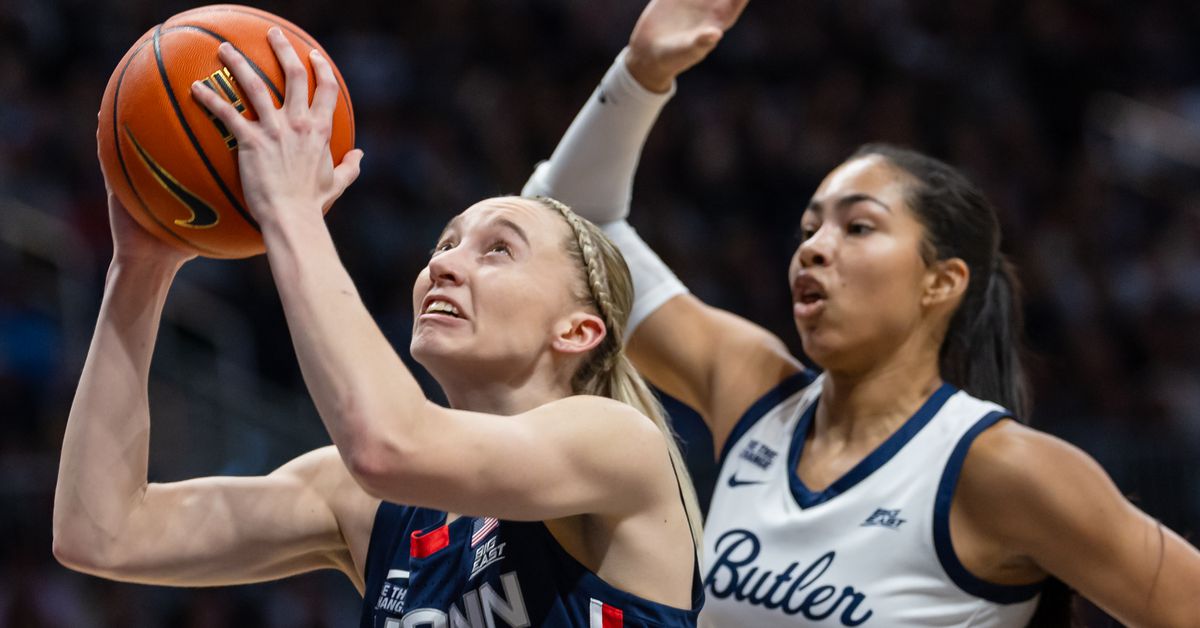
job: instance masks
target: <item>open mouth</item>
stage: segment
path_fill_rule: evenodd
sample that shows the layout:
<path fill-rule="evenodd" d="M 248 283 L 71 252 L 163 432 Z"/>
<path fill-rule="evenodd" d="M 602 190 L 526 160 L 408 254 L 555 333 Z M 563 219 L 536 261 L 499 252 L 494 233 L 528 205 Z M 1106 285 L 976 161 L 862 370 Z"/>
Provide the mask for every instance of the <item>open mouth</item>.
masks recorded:
<path fill-rule="evenodd" d="M 810 289 L 803 292 L 798 300 L 801 304 L 809 305 L 814 304 L 825 299 L 825 295 L 818 290 Z"/>
<path fill-rule="evenodd" d="M 827 296 L 821 283 L 813 277 L 802 275 L 796 279 L 793 285 L 794 315 L 801 318 L 808 318 L 818 315 L 824 308 Z"/>
<path fill-rule="evenodd" d="M 429 301 L 421 314 L 431 314 L 447 316 L 460 319 L 464 318 L 461 314 L 457 306 L 447 301 L 435 298 Z"/>

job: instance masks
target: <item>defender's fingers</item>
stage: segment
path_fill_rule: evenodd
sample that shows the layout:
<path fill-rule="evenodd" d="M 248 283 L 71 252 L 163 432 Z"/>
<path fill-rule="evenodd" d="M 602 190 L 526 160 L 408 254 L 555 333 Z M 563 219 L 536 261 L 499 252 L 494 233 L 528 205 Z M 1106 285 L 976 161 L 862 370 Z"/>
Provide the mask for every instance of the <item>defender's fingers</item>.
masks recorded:
<path fill-rule="evenodd" d="M 291 43 L 277 26 L 268 30 L 268 40 L 283 70 L 285 78 L 285 86 L 284 109 L 290 114 L 303 113 L 308 107 L 309 78 L 307 69 L 297 54 Z"/>
<path fill-rule="evenodd" d="M 218 49 L 218 55 L 220 59 L 228 68 L 260 120 L 265 122 L 272 119 L 272 113 L 277 109 L 264 81 L 254 69 L 244 55 L 228 42 L 223 42 Z"/>
<path fill-rule="evenodd" d="M 330 119 L 336 107 L 339 90 L 339 85 L 330 62 L 315 49 L 308 54 L 316 76 L 316 86 L 312 106 L 313 113 L 323 119 Z"/>
<path fill-rule="evenodd" d="M 195 81 L 191 86 L 191 91 L 194 98 L 213 115 L 218 118 L 239 141 L 245 139 L 252 128 L 251 122 L 245 118 L 232 104 L 216 93 L 215 88 L 208 84 L 200 81 Z"/>

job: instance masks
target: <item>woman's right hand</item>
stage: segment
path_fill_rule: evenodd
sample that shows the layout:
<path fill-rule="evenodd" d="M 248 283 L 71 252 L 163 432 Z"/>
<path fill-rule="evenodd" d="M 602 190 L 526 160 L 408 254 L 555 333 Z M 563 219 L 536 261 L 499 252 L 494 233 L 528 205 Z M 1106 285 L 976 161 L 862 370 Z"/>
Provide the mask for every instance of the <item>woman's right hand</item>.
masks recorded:
<path fill-rule="evenodd" d="M 664 93 L 669 90 L 675 77 L 702 61 L 715 47 L 722 36 L 736 21 L 749 0 L 651 0 L 641 15 L 631 36 L 626 62 L 631 74 L 646 88 L 655 92 Z"/>

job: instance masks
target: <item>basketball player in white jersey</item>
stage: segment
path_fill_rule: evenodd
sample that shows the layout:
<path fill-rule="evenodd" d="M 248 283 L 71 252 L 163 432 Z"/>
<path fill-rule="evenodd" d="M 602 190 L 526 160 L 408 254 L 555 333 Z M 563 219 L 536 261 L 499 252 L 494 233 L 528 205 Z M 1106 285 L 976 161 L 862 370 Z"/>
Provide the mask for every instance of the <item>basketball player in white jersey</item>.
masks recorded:
<path fill-rule="evenodd" d="M 156 333 L 167 292 L 178 269 L 192 257 L 141 230 L 110 193 L 108 205 L 115 247 L 97 325 L 67 425 L 55 498 L 54 553 L 67 567 L 117 580 L 179 586 L 209 586 L 267 580 L 320 568 L 340 569 L 364 594 L 363 627 L 448 625 L 470 617 L 471 625 L 620 626 L 694 626 L 701 599 L 696 557 L 699 523 L 692 489 L 655 400 L 623 355 L 621 331 L 632 303 L 632 284 L 618 252 L 596 229 L 553 200 L 508 197 L 479 202 L 450 222 L 415 283 L 412 353 L 441 383 L 452 408 L 431 404 L 368 314 L 335 250 L 321 213 L 356 177 L 361 153 L 353 152 L 335 169 L 327 149 L 336 86 L 329 64 L 316 55 L 312 61 L 319 82 L 309 104 L 306 70 L 277 28 L 267 35 L 288 78 L 283 106 L 278 109 L 247 61 L 227 45 L 220 52 L 259 116 L 253 123 L 197 83 L 192 93 L 236 134 L 246 200 L 260 226 L 306 384 L 336 445 L 305 454 L 265 477 L 207 477 L 165 484 L 147 482 L 150 412 L 146 389 Z M 678 28 L 669 11 L 661 16 L 662 51 L 669 53 Z"/>
<path fill-rule="evenodd" d="M 917 153 L 887 146 L 866 146 L 828 175 L 796 218 L 802 238 L 785 276 L 793 298 L 793 317 L 806 354 L 824 370 L 821 376 L 805 370 L 779 339 L 750 322 L 707 306 L 692 296 L 626 223 L 634 169 L 647 132 L 673 89 L 674 78 L 705 55 L 646 61 L 639 28 L 548 161 L 538 166 L 525 193 L 554 194 L 602 226 L 630 261 L 637 292 L 629 339 L 630 356 L 654 384 L 699 411 L 711 429 L 721 468 L 705 528 L 705 605 L 702 626 L 1023 626 L 1032 618 L 1043 582 L 1053 575 L 1131 626 L 1200 626 L 1200 552 L 1129 503 L 1097 464 L 1081 450 L 1015 421 L 1027 413 L 1019 355 L 1019 305 L 1013 271 L 999 251 L 1000 235 L 995 210 L 973 185 L 953 168 Z M 734 3 L 711 3 L 717 11 Z"/>

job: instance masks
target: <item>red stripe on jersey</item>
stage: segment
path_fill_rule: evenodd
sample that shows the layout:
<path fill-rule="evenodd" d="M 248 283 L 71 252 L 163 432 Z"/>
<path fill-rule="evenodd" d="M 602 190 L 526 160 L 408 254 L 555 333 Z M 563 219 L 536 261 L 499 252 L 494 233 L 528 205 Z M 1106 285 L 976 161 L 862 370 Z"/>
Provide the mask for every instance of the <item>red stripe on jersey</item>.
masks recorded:
<path fill-rule="evenodd" d="M 410 551 L 411 558 L 425 558 L 448 546 L 449 542 L 449 533 L 447 525 L 443 525 L 438 528 L 423 535 L 420 531 L 414 531 L 411 536 Z"/>
<path fill-rule="evenodd" d="M 623 614 L 622 610 L 613 606 L 607 604 L 603 604 L 602 609 L 603 628 L 623 628 Z"/>

